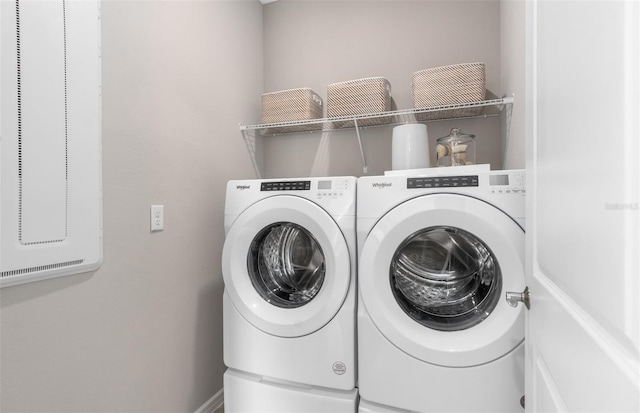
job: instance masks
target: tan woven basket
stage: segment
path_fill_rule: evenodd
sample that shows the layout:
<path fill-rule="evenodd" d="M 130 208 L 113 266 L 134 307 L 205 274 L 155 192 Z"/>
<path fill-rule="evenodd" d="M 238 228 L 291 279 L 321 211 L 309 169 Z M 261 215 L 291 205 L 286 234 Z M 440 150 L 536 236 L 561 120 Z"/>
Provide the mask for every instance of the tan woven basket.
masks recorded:
<path fill-rule="evenodd" d="M 413 102 L 413 107 L 417 109 L 480 101 L 485 100 L 485 64 L 480 63 L 465 63 L 433 68 L 414 72 L 412 80 Z M 424 113 L 415 115 L 418 120 L 430 120 L 456 117 L 473 116 L 480 114 L 482 108 L 467 108 Z"/>
<path fill-rule="evenodd" d="M 350 116 L 386 112 L 392 110 L 391 85 L 387 79 L 380 77 L 371 77 L 330 84 L 327 88 L 327 117 L 330 118 Z M 358 120 L 358 126 L 366 126 L 387 124 L 391 122 L 391 117 L 384 116 L 367 119 Z M 332 122 L 333 127 L 338 128 L 349 127 L 354 126 L 354 122 L 350 121 L 338 122 Z"/>
<path fill-rule="evenodd" d="M 262 124 L 275 123 L 282 123 L 318 119 L 322 118 L 323 114 L 322 98 L 319 95 L 309 88 L 292 89 L 262 94 Z M 276 133 L 315 130 L 322 129 L 322 123 L 315 124 L 288 126 L 274 128 L 270 128 L 267 132 Z"/>

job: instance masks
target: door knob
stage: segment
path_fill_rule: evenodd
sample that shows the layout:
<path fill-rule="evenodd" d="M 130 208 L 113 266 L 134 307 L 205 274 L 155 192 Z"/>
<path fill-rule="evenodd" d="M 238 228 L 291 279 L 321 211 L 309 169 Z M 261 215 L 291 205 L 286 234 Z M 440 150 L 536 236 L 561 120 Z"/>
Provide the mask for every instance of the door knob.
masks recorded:
<path fill-rule="evenodd" d="M 527 309 L 530 309 L 529 289 L 527 286 L 524 291 L 520 293 L 514 292 L 506 292 L 506 300 L 509 305 L 513 307 L 517 307 L 520 302 L 524 303 Z"/>

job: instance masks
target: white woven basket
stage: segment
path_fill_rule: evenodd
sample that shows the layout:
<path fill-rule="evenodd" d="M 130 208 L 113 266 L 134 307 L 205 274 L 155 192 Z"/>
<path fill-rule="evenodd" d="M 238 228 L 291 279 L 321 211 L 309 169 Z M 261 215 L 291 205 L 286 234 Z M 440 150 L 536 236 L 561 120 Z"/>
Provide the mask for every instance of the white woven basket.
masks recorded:
<path fill-rule="evenodd" d="M 417 109 L 480 101 L 485 100 L 485 63 L 478 62 L 476 63 L 465 63 L 439 67 L 414 72 L 412 77 L 413 107 Z M 427 120 L 478 115 L 483 108 L 466 108 L 434 112 L 429 112 L 417 115 L 417 120 Z"/>
<path fill-rule="evenodd" d="M 321 97 L 310 88 L 299 88 L 267 93 L 262 95 L 262 124 L 275 123 L 282 123 L 306 120 L 320 119 L 323 115 L 323 103 Z M 316 124 L 289 126 L 282 128 L 269 128 L 270 133 L 305 131 L 321 129 L 322 124 Z"/>
<path fill-rule="evenodd" d="M 330 84 L 327 88 L 327 117 L 331 118 L 378 113 L 390 111 L 392 107 L 391 90 L 391 86 L 388 80 L 382 77 L 371 77 Z M 365 126 L 378 125 L 390 123 L 391 118 L 385 116 L 361 120 L 357 121 L 359 126 Z M 343 127 L 355 126 L 351 120 L 344 122 L 334 122 L 332 126 L 338 128 Z"/>

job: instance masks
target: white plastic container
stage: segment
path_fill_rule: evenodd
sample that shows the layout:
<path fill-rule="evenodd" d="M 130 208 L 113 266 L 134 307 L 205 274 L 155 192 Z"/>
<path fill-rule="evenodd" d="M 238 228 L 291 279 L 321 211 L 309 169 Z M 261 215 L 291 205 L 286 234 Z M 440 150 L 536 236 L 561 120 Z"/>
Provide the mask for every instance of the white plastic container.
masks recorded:
<path fill-rule="evenodd" d="M 392 170 L 428 168 L 430 163 L 427 126 L 424 124 L 404 124 L 393 128 L 392 137 Z"/>

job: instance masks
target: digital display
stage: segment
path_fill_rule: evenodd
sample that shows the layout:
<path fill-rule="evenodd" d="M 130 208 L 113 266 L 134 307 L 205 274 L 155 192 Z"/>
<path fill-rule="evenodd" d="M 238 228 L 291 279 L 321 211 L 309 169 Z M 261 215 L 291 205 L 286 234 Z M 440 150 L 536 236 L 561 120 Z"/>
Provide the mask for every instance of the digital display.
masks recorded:
<path fill-rule="evenodd" d="M 489 176 L 490 180 L 490 185 L 493 186 L 498 186 L 509 185 L 509 178 L 508 174 L 505 174 L 501 175 L 491 175 Z"/>
<path fill-rule="evenodd" d="M 321 190 L 331 190 L 332 186 L 332 181 L 328 180 L 324 180 L 322 181 L 318 181 L 318 189 Z"/>

